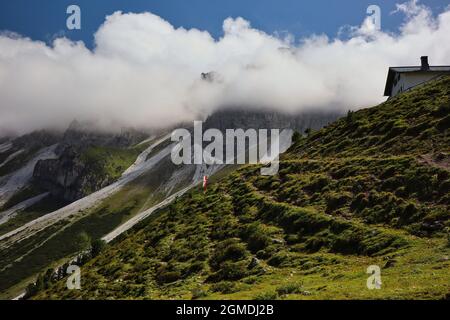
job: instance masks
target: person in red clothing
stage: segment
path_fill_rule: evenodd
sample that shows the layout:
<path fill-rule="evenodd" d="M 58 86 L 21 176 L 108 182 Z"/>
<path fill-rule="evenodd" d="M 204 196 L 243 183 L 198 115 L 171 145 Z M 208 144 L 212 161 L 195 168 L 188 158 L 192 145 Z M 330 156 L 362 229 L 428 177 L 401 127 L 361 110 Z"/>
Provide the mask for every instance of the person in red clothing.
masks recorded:
<path fill-rule="evenodd" d="M 208 181 L 208 176 L 205 175 L 203 178 L 203 186 L 204 192 L 206 192 Z"/>

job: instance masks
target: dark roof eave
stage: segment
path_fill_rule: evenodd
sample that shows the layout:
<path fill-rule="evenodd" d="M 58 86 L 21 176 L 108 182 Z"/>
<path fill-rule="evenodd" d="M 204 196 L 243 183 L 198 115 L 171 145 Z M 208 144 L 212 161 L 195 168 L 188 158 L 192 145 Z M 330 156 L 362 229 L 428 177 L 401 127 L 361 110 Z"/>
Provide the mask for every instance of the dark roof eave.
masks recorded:
<path fill-rule="evenodd" d="M 402 66 L 404 67 L 390 67 L 389 69 L 384 92 L 384 96 L 391 96 L 392 92 L 392 86 L 393 80 L 395 73 L 401 72 L 402 73 L 408 73 L 425 71 L 430 72 L 450 72 L 450 66 L 430 66 L 430 70 L 422 70 L 420 66 L 412 66 L 408 67 Z M 432 70 L 435 68 L 442 68 L 443 70 Z M 405 68 L 405 71 L 400 70 Z M 409 69 L 414 69 L 412 70 L 407 70 Z"/>

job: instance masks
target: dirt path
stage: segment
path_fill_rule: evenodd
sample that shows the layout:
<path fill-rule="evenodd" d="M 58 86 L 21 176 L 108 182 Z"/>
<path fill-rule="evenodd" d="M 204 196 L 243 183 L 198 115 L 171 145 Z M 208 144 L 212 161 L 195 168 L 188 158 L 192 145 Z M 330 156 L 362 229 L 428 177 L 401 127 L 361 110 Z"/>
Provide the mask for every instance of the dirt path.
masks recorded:
<path fill-rule="evenodd" d="M 418 158 L 418 162 L 422 164 L 426 164 L 427 165 L 436 167 L 449 171 L 450 169 L 450 156 L 441 153 L 437 155 L 429 154 L 420 155 Z"/>

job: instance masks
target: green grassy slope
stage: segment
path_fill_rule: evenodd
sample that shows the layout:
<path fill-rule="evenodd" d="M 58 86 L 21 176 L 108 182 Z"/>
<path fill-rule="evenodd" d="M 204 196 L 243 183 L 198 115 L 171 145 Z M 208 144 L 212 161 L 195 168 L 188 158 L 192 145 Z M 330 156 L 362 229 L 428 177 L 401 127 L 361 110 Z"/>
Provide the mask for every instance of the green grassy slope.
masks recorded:
<path fill-rule="evenodd" d="M 149 143 L 144 144 L 127 148 L 118 148 L 98 146 L 91 146 L 85 149 L 80 156 L 80 160 L 85 167 L 83 175 L 85 175 L 85 180 L 89 182 L 83 188 L 82 193 L 85 195 L 92 193 L 103 187 L 112 183 L 118 179 L 126 169 L 132 165 L 139 154 L 143 152 L 149 145 Z"/>
<path fill-rule="evenodd" d="M 0 225 L 0 236 L 16 229 L 30 221 L 36 219 L 53 211 L 55 211 L 67 204 L 67 203 L 59 199 L 49 195 L 37 203 L 21 211 L 15 216 L 6 222 Z"/>
<path fill-rule="evenodd" d="M 448 234 L 450 226 L 450 185 L 449 160 L 450 78 L 445 78 L 403 94 L 376 107 L 352 113 L 327 127 L 304 138 L 297 136 L 295 143 L 281 159 L 279 175 L 269 177 L 259 176 L 259 166 L 247 166 L 211 184 L 206 193 L 194 190 L 140 224 L 131 232 L 82 267 L 82 290 L 66 290 L 64 281 L 49 284 L 49 288 L 37 294 L 36 299 L 165 299 L 169 298 L 250 299 L 439 299 L 450 296 L 450 239 Z M 382 287 L 379 291 L 366 288 L 367 269 L 371 264 L 381 267 Z"/>

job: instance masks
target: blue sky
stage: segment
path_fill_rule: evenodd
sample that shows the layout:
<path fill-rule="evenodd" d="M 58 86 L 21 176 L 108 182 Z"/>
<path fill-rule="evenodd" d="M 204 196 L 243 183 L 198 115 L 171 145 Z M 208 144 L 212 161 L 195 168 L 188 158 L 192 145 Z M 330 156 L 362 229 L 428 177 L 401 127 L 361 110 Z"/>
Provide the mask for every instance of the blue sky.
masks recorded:
<path fill-rule="evenodd" d="M 448 0 L 421 0 L 426 7 L 414 5 L 413 1 L 402 7 L 402 13 L 390 14 L 396 9 L 395 0 L 313 0 L 309 1 L 291 0 L 30 0 L 0 0 L 0 96 L 3 102 L 0 107 L 0 130 L 16 131 L 22 127 L 24 132 L 56 126 L 65 127 L 74 119 L 88 120 L 101 118 L 102 126 L 155 127 L 193 120 L 199 115 L 206 115 L 226 106 L 273 108 L 288 112 L 315 109 L 346 111 L 375 105 L 384 100 L 383 91 L 389 66 L 418 65 L 420 56 L 429 55 L 431 65 L 448 65 L 450 54 L 450 8 Z M 361 26 L 367 15 L 366 10 L 369 5 L 380 5 L 382 32 L 374 32 L 368 19 L 365 27 L 342 33 L 346 41 L 334 41 L 341 26 Z M 213 41 L 202 32 L 173 30 L 154 15 L 138 15 L 116 14 L 98 35 L 97 49 L 93 51 L 93 35 L 105 21 L 105 17 L 119 10 L 126 13 L 152 12 L 174 26 L 206 30 L 219 41 Z M 66 30 L 66 8 L 72 4 L 79 4 L 82 12 L 81 31 Z M 201 72 L 215 71 L 220 77 L 213 85 L 199 81 Z M 288 43 L 271 35 L 277 32 L 292 35 L 299 43 Z M 1 30 L 7 30 L 32 38 L 27 40 L 2 35 Z M 53 44 L 53 39 L 64 35 L 73 40 L 83 40 L 87 47 L 61 39 Z M 328 34 L 329 42 L 321 37 L 310 38 L 311 34 Z M 405 20 L 408 26 L 402 32 L 394 33 Z M 35 40 L 52 42 L 50 48 Z M 226 18 L 226 32 L 223 36 L 222 25 Z M 246 20 L 255 28 L 249 29 Z M 288 45 L 290 50 L 280 50 Z"/>
<path fill-rule="evenodd" d="M 13 0 L 1 0 L 0 5 L 0 30 L 6 30 L 16 32 L 36 40 L 43 40 L 48 42 L 57 35 L 63 33 L 72 40 L 83 40 L 88 46 L 92 48 L 93 34 L 104 21 L 105 16 L 119 10 L 126 12 L 138 12 L 149 11 L 162 17 L 176 27 L 195 28 L 209 31 L 216 39 L 222 35 L 222 23 L 225 18 L 241 16 L 252 23 L 254 27 L 268 33 L 281 32 L 288 32 L 299 38 L 315 33 L 325 33 L 332 37 L 336 35 L 337 30 L 344 25 L 359 25 L 364 19 L 368 5 L 373 4 L 379 5 L 382 10 L 382 29 L 395 31 L 403 17 L 399 14 L 390 14 L 395 8 L 395 3 L 404 1 L 380 0 L 318 0 L 310 1 L 288 0 L 155 0 Z M 82 30 L 68 31 L 65 26 L 67 17 L 66 9 L 69 4 L 76 4 L 80 6 L 82 11 Z M 442 11 L 448 4 L 448 0 L 423 0 L 422 3 L 430 7 L 434 13 Z"/>

